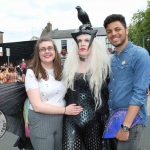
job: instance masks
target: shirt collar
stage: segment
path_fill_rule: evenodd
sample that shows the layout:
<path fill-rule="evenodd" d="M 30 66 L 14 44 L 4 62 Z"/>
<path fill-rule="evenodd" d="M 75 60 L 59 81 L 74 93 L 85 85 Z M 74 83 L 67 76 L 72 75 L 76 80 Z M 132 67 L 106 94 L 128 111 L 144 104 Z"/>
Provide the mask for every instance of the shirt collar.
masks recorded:
<path fill-rule="evenodd" d="M 125 47 L 120 53 L 120 54 L 124 52 L 128 52 L 130 48 L 130 47 L 132 44 L 131 40 L 130 42 L 129 40 L 128 43 Z M 116 50 L 114 54 L 117 55 L 118 55 L 117 51 Z"/>

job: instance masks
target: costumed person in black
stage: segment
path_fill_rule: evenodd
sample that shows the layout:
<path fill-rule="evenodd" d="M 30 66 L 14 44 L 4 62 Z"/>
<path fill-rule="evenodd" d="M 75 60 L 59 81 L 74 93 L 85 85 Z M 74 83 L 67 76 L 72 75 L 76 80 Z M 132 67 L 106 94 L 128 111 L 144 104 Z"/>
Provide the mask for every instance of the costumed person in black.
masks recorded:
<path fill-rule="evenodd" d="M 107 80 L 109 75 L 110 63 L 110 57 L 106 49 L 101 45 L 99 40 L 95 37 L 98 30 L 92 29 L 91 23 L 87 22 L 87 23 L 80 26 L 75 32 L 71 34 L 75 41 L 74 46 L 72 50 L 68 55 L 65 62 L 63 72 L 63 80 L 67 89 L 67 93 L 65 98 L 67 105 L 73 104 L 74 103 L 78 105 L 83 107 L 83 111 L 76 116 L 64 116 L 63 133 L 63 150 L 82 150 L 82 146 L 83 144 L 86 150 L 103 150 L 114 149 L 108 141 L 102 139 L 103 132 L 104 130 L 105 122 L 108 116 L 108 106 L 107 101 L 108 97 L 107 84 Z M 85 19 L 80 16 L 80 21 Z"/>

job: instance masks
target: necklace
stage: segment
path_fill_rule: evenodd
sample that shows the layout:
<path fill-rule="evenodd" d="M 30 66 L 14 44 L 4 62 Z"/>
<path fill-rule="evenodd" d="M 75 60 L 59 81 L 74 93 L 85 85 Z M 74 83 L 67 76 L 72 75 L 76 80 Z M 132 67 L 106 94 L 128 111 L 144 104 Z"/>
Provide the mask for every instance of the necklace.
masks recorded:
<path fill-rule="evenodd" d="M 79 60 L 85 62 L 86 60 L 86 58 L 78 57 L 81 59 Z"/>

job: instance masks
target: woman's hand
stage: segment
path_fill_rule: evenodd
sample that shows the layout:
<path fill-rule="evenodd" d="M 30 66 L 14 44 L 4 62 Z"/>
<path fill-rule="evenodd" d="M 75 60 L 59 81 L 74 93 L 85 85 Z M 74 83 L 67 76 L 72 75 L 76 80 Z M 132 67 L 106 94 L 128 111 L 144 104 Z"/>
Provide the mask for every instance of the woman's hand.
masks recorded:
<path fill-rule="evenodd" d="M 80 106 L 76 106 L 76 104 L 71 104 L 67 106 L 66 105 L 65 112 L 64 114 L 67 115 L 77 115 L 84 109 Z"/>

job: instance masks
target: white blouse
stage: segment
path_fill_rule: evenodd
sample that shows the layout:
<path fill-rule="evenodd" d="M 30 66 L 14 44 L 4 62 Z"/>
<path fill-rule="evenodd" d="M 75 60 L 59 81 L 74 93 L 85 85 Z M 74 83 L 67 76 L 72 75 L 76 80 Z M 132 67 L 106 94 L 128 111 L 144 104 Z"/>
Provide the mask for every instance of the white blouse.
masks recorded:
<path fill-rule="evenodd" d="M 28 69 L 27 70 L 27 71 L 25 79 L 25 85 L 26 91 L 32 90 L 34 89 L 38 89 L 40 90 L 40 94 L 41 100 L 42 102 L 57 106 L 65 106 L 66 103 L 65 102 L 64 98 L 66 91 L 66 89 L 62 81 L 59 81 L 55 80 L 54 75 L 54 70 L 52 69 L 46 70 L 49 76 L 49 79 L 45 81 L 46 80 L 42 79 L 39 81 L 37 80 L 33 71 L 34 70 Z M 29 109 L 33 110 L 33 108 L 31 104 L 30 103 Z"/>

